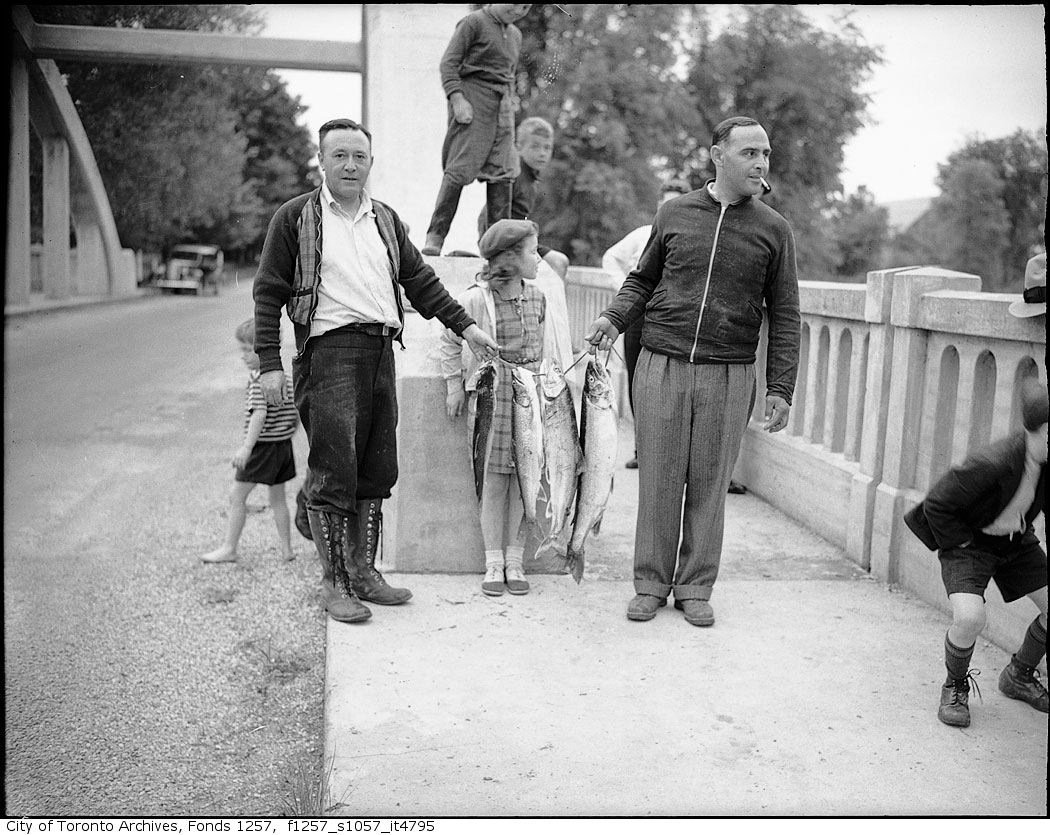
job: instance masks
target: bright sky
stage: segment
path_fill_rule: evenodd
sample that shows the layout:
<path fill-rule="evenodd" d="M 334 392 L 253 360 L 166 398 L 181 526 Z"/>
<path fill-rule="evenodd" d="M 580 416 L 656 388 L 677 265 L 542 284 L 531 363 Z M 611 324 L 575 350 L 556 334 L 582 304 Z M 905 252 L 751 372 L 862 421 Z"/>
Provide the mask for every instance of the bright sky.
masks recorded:
<path fill-rule="evenodd" d="M 820 25 L 830 27 L 834 12 L 852 8 L 853 19 L 868 44 L 882 47 L 884 60 L 864 89 L 873 97 L 868 111 L 872 122 L 848 143 L 842 178 L 848 193 L 864 183 L 880 202 L 936 195 L 937 166 L 971 137 L 996 138 L 1021 129 L 1045 133 L 1047 103 L 1044 13 L 1042 5 L 969 6 L 839 5 L 803 6 Z M 269 20 L 267 36 L 355 41 L 361 38 L 360 5 L 259 5 Z M 359 115 L 361 98 L 359 78 L 353 75 L 302 71 L 282 71 L 291 91 L 308 107 L 304 122 L 314 135 L 322 122 L 337 115 Z"/>

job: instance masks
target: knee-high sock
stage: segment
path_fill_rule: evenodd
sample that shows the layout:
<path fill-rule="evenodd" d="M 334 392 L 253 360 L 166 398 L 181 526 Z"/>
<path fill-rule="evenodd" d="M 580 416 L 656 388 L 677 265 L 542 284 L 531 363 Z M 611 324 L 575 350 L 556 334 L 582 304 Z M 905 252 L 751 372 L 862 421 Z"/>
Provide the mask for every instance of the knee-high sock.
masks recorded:
<path fill-rule="evenodd" d="M 1046 653 L 1046 628 L 1039 622 L 1041 617 L 1037 616 L 1030 625 L 1021 646 L 1014 656 L 1015 660 L 1030 667 L 1037 666 Z"/>
<path fill-rule="evenodd" d="M 974 650 L 975 644 L 967 648 L 956 647 L 945 634 L 945 661 L 949 678 L 956 679 L 962 679 L 966 677 Z"/>

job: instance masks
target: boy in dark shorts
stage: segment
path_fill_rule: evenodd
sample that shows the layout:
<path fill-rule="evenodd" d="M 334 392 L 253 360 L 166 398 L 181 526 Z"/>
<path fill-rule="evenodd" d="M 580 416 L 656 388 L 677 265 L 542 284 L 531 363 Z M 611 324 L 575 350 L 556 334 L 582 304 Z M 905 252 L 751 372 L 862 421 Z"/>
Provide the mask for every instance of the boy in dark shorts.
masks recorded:
<path fill-rule="evenodd" d="M 945 655 L 948 677 L 942 688 L 938 717 L 943 723 L 958 727 L 970 726 L 969 683 L 973 680 L 969 665 L 977 638 L 985 626 L 984 591 L 993 578 L 1006 603 L 1028 596 L 1040 611 L 1030 625 L 1021 646 L 998 678 L 999 690 L 1009 697 L 1024 701 L 1046 714 L 1049 696 L 1035 669 L 1045 655 L 1047 612 L 1047 558 L 1032 525 L 1044 505 L 1047 452 L 1048 388 L 1031 378 L 1021 387 L 1023 429 L 970 455 L 938 480 L 923 501 L 904 516 L 906 524 L 932 550 L 939 550 L 942 576 L 952 609 L 952 623 L 945 637 Z"/>
<path fill-rule="evenodd" d="M 442 58 L 440 66 L 441 79 L 448 104 L 448 127 L 442 150 L 443 177 L 422 254 L 439 255 L 457 210 L 462 189 L 476 179 L 486 183 L 488 220 L 486 226 L 509 216 L 512 184 L 520 171 L 514 139 L 514 113 L 518 106 L 515 85 L 522 35 L 514 23 L 526 15 L 532 4 L 485 4 L 459 22 Z"/>
<path fill-rule="evenodd" d="M 284 398 L 278 406 L 268 408 L 259 383 L 259 360 L 254 351 L 254 318 L 241 323 L 235 332 L 249 376 L 246 394 L 246 412 L 244 443 L 233 456 L 232 463 L 235 468 L 235 480 L 230 499 L 229 522 L 226 539 L 221 547 L 202 556 L 201 560 L 206 563 L 234 562 L 238 559 L 237 546 L 245 522 L 247 497 L 258 483 L 267 485 L 283 558 L 290 561 L 295 558 L 290 539 L 290 518 L 283 485 L 295 477 L 296 472 L 291 438 L 297 430 L 298 414 L 294 405 L 291 378 L 286 376 Z"/>

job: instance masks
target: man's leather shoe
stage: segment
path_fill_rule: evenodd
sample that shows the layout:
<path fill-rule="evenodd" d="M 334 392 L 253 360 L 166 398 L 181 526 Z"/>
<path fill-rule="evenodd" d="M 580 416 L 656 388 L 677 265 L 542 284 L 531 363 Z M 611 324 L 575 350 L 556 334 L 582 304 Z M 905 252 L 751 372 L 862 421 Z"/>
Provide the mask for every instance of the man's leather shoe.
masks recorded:
<path fill-rule="evenodd" d="M 630 602 L 627 609 L 627 615 L 628 619 L 638 621 L 647 621 L 654 618 L 659 608 L 666 605 L 666 599 L 646 594 L 637 594 Z"/>
<path fill-rule="evenodd" d="M 713 625 L 715 620 L 713 610 L 708 601 L 696 599 L 687 599 L 685 600 L 676 600 L 673 607 L 684 612 L 685 620 L 692 625 L 704 627 Z"/>
<path fill-rule="evenodd" d="M 1048 712 L 1048 691 L 1037 679 L 1038 673 L 1034 668 L 1012 659 L 1010 663 L 1002 672 L 999 678 L 998 685 L 1000 691 L 1009 698 L 1021 700 L 1026 702 L 1036 709 L 1044 713 Z"/>

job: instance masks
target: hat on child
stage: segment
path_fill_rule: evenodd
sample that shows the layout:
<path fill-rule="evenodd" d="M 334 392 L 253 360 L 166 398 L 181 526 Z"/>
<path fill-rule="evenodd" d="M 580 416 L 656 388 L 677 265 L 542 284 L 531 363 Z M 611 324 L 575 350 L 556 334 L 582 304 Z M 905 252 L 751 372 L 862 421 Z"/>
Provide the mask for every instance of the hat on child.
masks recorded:
<path fill-rule="evenodd" d="M 1022 384 L 1021 393 L 1021 411 L 1023 424 L 1026 430 L 1034 431 L 1048 422 L 1048 412 L 1050 412 L 1050 403 L 1047 386 L 1040 383 L 1035 378 L 1029 378 Z"/>
<path fill-rule="evenodd" d="M 481 256 L 486 259 L 490 259 L 494 256 L 513 247 L 519 242 L 530 235 L 538 235 L 538 227 L 533 221 L 525 220 L 501 219 L 492 225 L 484 234 L 478 243 Z"/>
<path fill-rule="evenodd" d="M 1010 303 L 1009 312 L 1014 316 L 1020 318 L 1027 318 L 1046 314 L 1046 253 L 1042 252 L 1030 259 L 1027 264 L 1024 279 L 1024 290 L 1021 300 Z"/>

